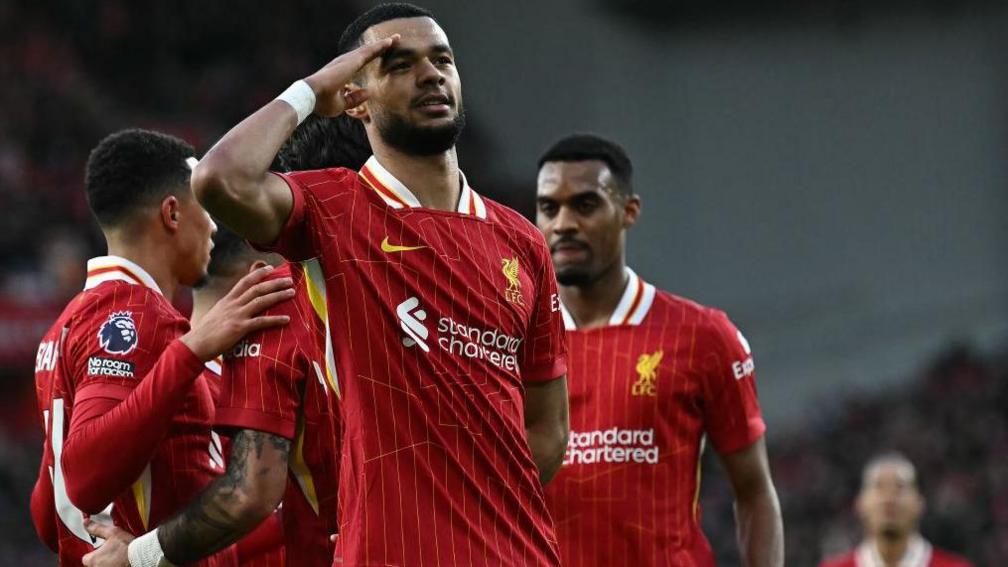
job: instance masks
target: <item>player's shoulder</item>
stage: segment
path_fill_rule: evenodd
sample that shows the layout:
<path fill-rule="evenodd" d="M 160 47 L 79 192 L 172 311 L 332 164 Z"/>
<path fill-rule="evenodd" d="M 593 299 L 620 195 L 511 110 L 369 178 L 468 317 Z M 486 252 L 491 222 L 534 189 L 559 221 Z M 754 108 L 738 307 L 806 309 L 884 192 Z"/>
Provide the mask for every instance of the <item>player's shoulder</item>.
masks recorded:
<path fill-rule="evenodd" d="M 973 564 L 968 560 L 960 556 L 950 552 L 933 547 L 932 550 L 932 558 L 931 563 L 932 567 L 973 567 Z"/>
<path fill-rule="evenodd" d="M 663 318 L 671 317 L 678 321 L 697 326 L 706 326 L 715 327 L 727 320 L 727 315 L 719 309 L 656 287 L 652 310 L 653 314 Z"/>
<path fill-rule="evenodd" d="M 144 286 L 115 280 L 103 282 L 83 291 L 74 298 L 68 308 L 73 310 L 71 317 L 74 323 L 103 320 L 117 317 L 131 319 L 144 319 L 169 323 L 185 322 L 185 319 L 160 292 Z"/>
<path fill-rule="evenodd" d="M 546 245 L 542 234 L 536 226 L 524 216 L 513 209 L 494 200 L 481 196 L 485 205 L 487 213 L 487 220 L 500 226 L 510 235 L 524 239 L 532 246 L 545 249 Z"/>
<path fill-rule="evenodd" d="M 360 182 L 358 172 L 347 168 L 331 168 L 290 172 L 279 174 L 283 178 L 294 182 L 303 188 L 320 195 L 332 194 L 357 187 Z"/>
<path fill-rule="evenodd" d="M 312 305 L 308 287 L 307 277 L 302 263 L 294 263 L 286 262 L 273 269 L 266 279 L 271 280 L 283 278 L 291 278 L 295 295 L 292 299 L 278 303 L 266 311 L 271 315 L 288 315 L 291 319 L 285 329 L 299 336 L 307 335 L 313 328 Z"/>
<path fill-rule="evenodd" d="M 819 567 L 856 567 L 855 551 L 850 551 L 841 555 L 833 556 L 822 561 L 819 565 Z"/>

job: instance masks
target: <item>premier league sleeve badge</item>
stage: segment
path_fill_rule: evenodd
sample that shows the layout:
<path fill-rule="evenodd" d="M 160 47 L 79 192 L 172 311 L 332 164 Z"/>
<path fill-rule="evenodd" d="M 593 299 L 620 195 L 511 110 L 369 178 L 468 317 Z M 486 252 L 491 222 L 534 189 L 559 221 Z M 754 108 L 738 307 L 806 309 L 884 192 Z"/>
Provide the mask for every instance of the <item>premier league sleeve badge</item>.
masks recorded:
<path fill-rule="evenodd" d="M 134 350 L 138 342 L 138 335 L 135 323 L 132 317 L 132 312 L 125 311 L 111 313 L 109 317 L 100 328 L 98 335 L 99 344 L 107 353 L 117 355 L 124 355 Z"/>

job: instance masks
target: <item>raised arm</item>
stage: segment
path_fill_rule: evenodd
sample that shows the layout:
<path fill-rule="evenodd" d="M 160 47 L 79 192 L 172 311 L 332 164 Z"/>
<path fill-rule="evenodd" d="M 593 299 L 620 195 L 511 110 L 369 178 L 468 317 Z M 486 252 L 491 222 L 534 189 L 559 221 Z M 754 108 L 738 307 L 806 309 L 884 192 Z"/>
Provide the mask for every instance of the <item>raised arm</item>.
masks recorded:
<path fill-rule="evenodd" d="M 526 384 L 525 407 L 525 427 L 530 449 L 538 469 L 541 482 L 544 486 L 553 478 L 561 466 L 566 449 L 569 433 L 569 420 L 566 376 L 562 376 L 554 380 Z"/>
<path fill-rule="evenodd" d="M 287 220 L 293 205 L 292 195 L 283 180 L 269 173 L 269 168 L 281 147 L 301 121 L 313 112 L 323 116 L 335 116 L 367 100 L 367 90 L 350 86 L 353 77 L 369 62 L 394 44 L 399 36 L 391 36 L 342 55 L 302 81 L 297 81 L 285 92 L 234 127 L 210 149 L 194 170 L 191 183 L 194 193 L 206 209 L 236 232 L 254 243 L 266 245 L 276 241 Z"/>
<path fill-rule="evenodd" d="M 743 562 L 748 567 L 779 567 L 784 565 L 784 547 L 782 517 L 777 495 L 771 478 L 764 439 L 761 437 L 747 448 L 721 456 L 735 493 L 735 510 L 738 541 Z"/>

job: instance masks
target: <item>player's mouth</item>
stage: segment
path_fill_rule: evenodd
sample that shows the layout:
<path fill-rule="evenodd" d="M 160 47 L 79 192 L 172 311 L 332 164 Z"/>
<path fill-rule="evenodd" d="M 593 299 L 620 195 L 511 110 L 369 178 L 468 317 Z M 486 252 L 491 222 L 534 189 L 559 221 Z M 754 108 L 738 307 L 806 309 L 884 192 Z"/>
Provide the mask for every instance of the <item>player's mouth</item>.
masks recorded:
<path fill-rule="evenodd" d="M 583 259 L 588 256 L 590 249 L 586 244 L 570 239 L 557 242 L 551 246 L 551 252 L 554 259 L 559 261 L 564 260 L 570 260 Z"/>
<path fill-rule="evenodd" d="M 422 113 L 432 116 L 439 116 L 446 115 L 450 112 L 453 102 L 451 97 L 445 94 L 439 93 L 433 93 L 422 96 L 413 103 L 413 107 Z"/>

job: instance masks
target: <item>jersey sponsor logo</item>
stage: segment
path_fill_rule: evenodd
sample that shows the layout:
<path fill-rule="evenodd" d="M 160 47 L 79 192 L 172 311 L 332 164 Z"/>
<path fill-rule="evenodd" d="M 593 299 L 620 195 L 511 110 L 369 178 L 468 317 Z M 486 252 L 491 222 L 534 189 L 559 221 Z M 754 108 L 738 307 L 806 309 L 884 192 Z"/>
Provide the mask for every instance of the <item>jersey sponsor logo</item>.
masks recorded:
<path fill-rule="evenodd" d="M 36 359 L 35 372 L 48 371 L 53 371 L 58 357 L 57 340 L 43 341 L 39 346 Z"/>
<path fill-rule="evenodd" d="M 132 313 L 128 311 L 112 312 L 109 317 L 101 327 L 98 334 L 99 345 L 108 353 L 120 355 L 127 354 L 137 346 L 138 340 L 136 325 L 132 317 Z"/>
<path fill-rule="evenodd" d="M 644 353 L 639 356 L 635 369 L 639 376 L 638 380 L 631 386 L 631 394 L 634 396 L 656 396 L 657 392 L 656 380 L 657 376 L 657 370 L 663 357 L 663 350 L 658 350 L 653 353 Z"/>
<path fill-rule="evenodd" d="M 242 358 L 250 358 L 259 357 L 261 353 L 261 343 L 254 343 L 247 340 L 243 340 L 234 346 L 227 354 L 227 358 L 231 359 Z"/>
<path fill-rule="evenodd" d="M 388 237 L 386 236 L 381 243 L 381 251 L 388 253 L 395 253 L 411 251 L 427 248 L 426 246 L 422 245 L 413 246 L 405 245 L 398 245 L 389 243 Z"/>
<path fill-rule="evenodd" d="M 507 280 L 507 286 L 504 291 L 505 299 L 509 302 L 518 305 L 524 305 L 523 297 L 521 293 L 520 270 L 520 266 L 517 257 L 509 258 L 501 258 L 502 272 Z"/>
<path fill-rule="evenodd" d="M 96 356 L 91 356 L 88 360 L 88 375 L 93 376 L 101 376 L 127 378 L 131 378 L 135 377 L 135 363 L 126 360 L 105 358 Z"/>
<path fill-rule="evenodd" d="M 659 448 L 655 443 L 654 429 L 635 430 L 613 427 L 608 429 L 582 432 L 571 431 L 567 448 L 562 465 L 609 463 L 634 463 L 656 465 L 659 460 Z"/>
<path fill-rule="evenodd" d="M 753 374 L 755 369 L 754 366 L 754 361 L 752 357 L 748 357 L 743 361 L 737 361 L 732 364 L 733 373 L 736 380 L 740 380 Z"/>
<path fill-rule="evenodd" d="M 425 352 L 429 352 L 429 347 L 426 342 L 429 335 L 428 329 L 423 325 L 422 321 L 426 319 L 427 315 L 425 311 L 419 307 L 419 300 L 415 297 L 411 297 L 398 305 L 396 309 L 400 324 L 401 329 L 408 335 L 402 339 L 402 344 L 408 348 L 418 345 Z"/>
<path fill-rule="evenodd" d="M 517 353 L 524 339 L 508 335 L 497 329 L 485 329 L 460 323 L 448 316 L 438 318 L 436 343 L 442 350 L 452 355 L 473 359 L 484 360 L 497 367 L 513 373 L 518 371 Z M 420 305 L 418 298 L 411 297 L 398 305 L 396 309 L 401 329 L 407 335 L 401 340 L 407 348 L 419 345 L 424 352 L 429 352 L 430 348 L 427 341 L 430 336 L 430 331 L 423 322 L 427 319 L 427 313 Z"/>

